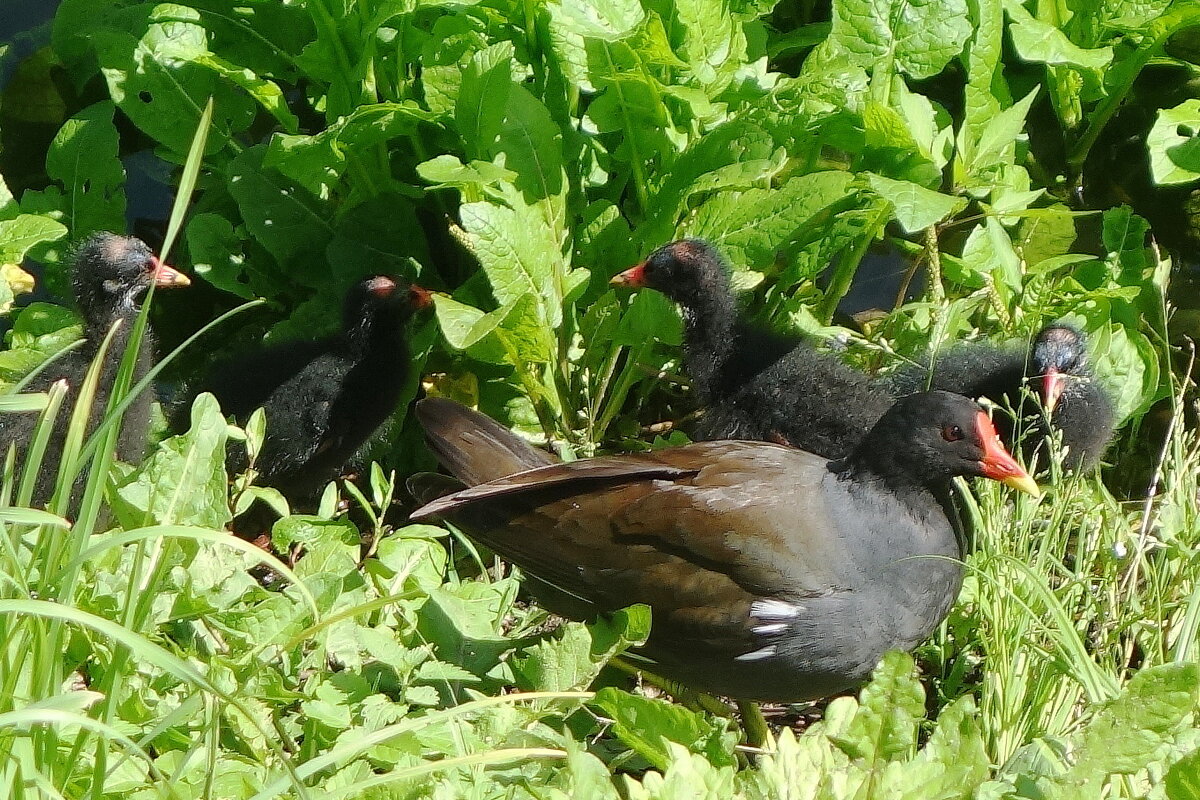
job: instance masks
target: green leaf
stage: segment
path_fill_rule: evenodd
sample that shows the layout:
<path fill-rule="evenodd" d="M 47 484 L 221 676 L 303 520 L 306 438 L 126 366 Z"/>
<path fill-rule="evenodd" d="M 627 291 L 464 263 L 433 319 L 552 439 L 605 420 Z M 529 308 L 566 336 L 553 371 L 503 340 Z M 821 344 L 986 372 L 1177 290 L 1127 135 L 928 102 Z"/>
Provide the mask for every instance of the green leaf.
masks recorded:
<path fill-rule="evenodd" d="M 612 658 L 631 646 L 644 642 L 650 631 L 650 609 L 645 606 L 636 606 L 602 617 L 590 625 L 570 621 L 556 631 L 553 638 L 545 640 L 526 650 L 524 655 L 515 661 L 514 667 L 523 688 L 533 691 L 561 691 L 586 688 Z"/>
<path fill-rule="evenodd" d="M 1171 663 L 1141 670 L 1133 676 L 1120 696 L 1098 712 L 1086 726 L 1075 764 L 1064 778 L 1064 782 L 1097 782 L 1109 775 L 1135 773 L 1162 757 L 1172 735 L 1197 708 L 1197 696 L 1200 691 L 1200 665 L 1192 663 Z"/>
<path fill-rule="evenodd" d="M 186 154 L 208 98 L 213 97 L 216 116 L 208 144 L 208 152 L 212 153 L 224 146 L 229 136 L 247 128 L 254 118 L 254 101 L 237 88 L 225 82 L 198 60 L 209 56 L 206 30 L 199 24 L 200 12 L 168 2 L 151 7 L 141 7 L 146 16 L 140 37 L 124 30 L 102 29 L 94 33 L 96 54 L 113 100 L 135 125 L 182 157 Z"/>
<path fill-rule="evenodd" d="M 658 769 L 665 770 L 672 761 L 671 743 L 682 745 L 692 752 L 708 755 L 714 764 L 729 764 L 731 757 L 724 747 L 720 730 L 702 716 L 673 703 L 629 694 L 614 688 L 609 687 L 599 690 L 588 705 L 613 721 L 613 731 L 622 742 Z"/>
<path fill-rule="evenodd" d="M 0 221 L 9 220 L 16 217 L 20 212 L 19 206 L 2 176 L 0 176 Z"/>
<path fill-rule="evenodd" d="M 998 220 L 993 217 L 988 217 L 983 224 L 975 227 L 971 232 L 963 248 L 961 263 L 968 270 L 978 276 L 989 276 L 995 285 L 1006 287 L 1013 292 L 1019 291 L 1022 283 L 1021 261 L 1014 249 L 1010 237 Z"/>
<path fill-rule="evenodd" d="M 44 216 L 29 214 L 21 214 L 14 218 L 0 221 L 0 264 L 10 264 L 19 265 L 31 249 L 40 244 L 57 241 L 67 235 L 67 229 L 63 224 Z"/>
<path fill-rule="evenodd" d="M 742 192 L 721 193 L 702 204 L 693 216 L 686 221 L 681 233 L 709 240 L 726 254 L 735 268 L 762 267 L 771 263 L 779 251 L 784 249 L 811 225 L 814 217 L 850 197 L 853 177 L 850 173 L 838 171 L 824 171 L 792 178 L 777 189 L 752 189 Z"/>
<path fill-rule="evenodd" d="M 492 151 L 505 117 L 508 97 L 513 85 L 512 65 L 514 58 L 514 48 L 511 42 L 502 41 L 474 54 L 461 74 L 461 86 L 455 105 L 455 120 L 469 156 L 473 158 L 486 158 Z"/>
<path fill-rule="evenodd" d="M 1165 793 L 1168 800 L 1192 800 L 1200 796 L 1200 748 L 1185 756 L 1170 767 L 1164 779 Z"/>
<path fill-rule="evenodd" d="M 527 203 L 532 204 L 542 200 L 548 200 L 545 214 L 547 223 L 552 230 L 562 230 L 565 226 L 565 211 L 562 200 L 565 184 L 562 145 L 562 133 L 551 117 L 545 105 L 522 85 L 513 85 L 509 91 L 503 119 L 498 131 L 498 140 L 493 148 L 489 148 L 489 155 L 503 157 L 503 167 L 516 173 L 514 184 L 524 195 Z"/>
<path fill-rule="evenodd" d="M 858 711 L 844 733 L 830 737 L 845 753 L 869 770 L 881 769 L 883 762 L 895 760 L 912 752 L 915 747 L 918 721 L 924 716 L 924 690 L 914 676 L 914 662 L 909 654 L 894 650 L 887 653 L 872 675 L 872 681 L 861 691 Z"/>
<path fill-rule="evenodd" d="M 467 246 L 479 261 L 488 277 L 497 301 L 503 305 L 512 304 L 529 293 L 539 299 L 543 317 L 551 328 L 557 328 L 561 320 L 562 308 L 561 281 L 565 267 L 559 243 L 544 217 L 534 207 L 522 206 L 516 209 L 491 203 L 481 202 L 461 205 L 460 216 Z"/>
<path fill-rule="evenodd" d="M 222 216 L 211 212 L 194 215 L 187 223 L 186 236 L 189 253 L 195 274 L 217 288 L 245 299 L 254 299 L 255 293 L 246 275 L 248 267 L 243 249 L 243 237 L 237 234 L 232 224 Z"/>
<path fill-rule="evenodd" d="M 282 266 L 293 268 L 298 279 L 316 286 L 329 271 L 323 255 L 332 235 L 328 212 L 305 192 L 279 173 L 263 167 L 266 146 L 259 145 L 248 149 L 229 163 L 227 177 L 230 191 L 237 203 L 247 228 L 257 241 L 267 249 Z"/>
<path fill-rule="evenodd" d="M 827 58 L 842 56 L 869 70 L 880 64 L 894 64 L 899 69 L 918 79 L 931 77 L 939 73 L 949 61 L 960 53 L 971 32 L 966 0 L 948 0 L 944 2 L 912 3 L 901 0 L 836 0 L 833 4 L 833 22 L 830 36 L 816 52 Z"/>
<path fill-rule="evenodd" d="M 867 181 L 871 188 L 891 205 L 896 219 L 905 233 L 916 233 L 961 211 L 966 205 L 966 198 L 948 196 L 925 188 L 909 181 L 897 181 L 867 172 Z"/>
<path fill-rule="evenodd" d="M 1150 157 L 1151 174 L 1155 183 L 1159 185 L 1174 185 L 1191 183 L 1200 178 L 1200 140 L 1197 136 L 1200 131 L 1200 100 L 1190 99 L 1174 107 L 1159 110 L 1146 142 Z"/>
<path fill-rule="evenodd" d="M 124 231 L 126 199 L 124 190 L 125 172 L 118 155 L 118 133 L 113 123 L 114 104 L 106 101 L 87 107 L 65 123 L 56 135 L 47 154 L 46 163 L 47 174 L 63 186 L 65 221 L 77 238 L 97 230 Z"/>
<path fill-rule="evenodd" d="M 1014 46 L 1022 59 L 1054 65 L 1067 65 L 1087 69 L 1102 70 L 1112 61 L 1113 51 L 1111 47 L 1084 49 L 1073 43 L 1061 29 L 1035 18 L 1016 0 L 1004 0 L 1004 7 L 1011 20 L 1009 31 Z"/>
<path fill-rule="evenodd" d="M 227 488 L 225 468 L 225 448 L 227 424 L 215 399 L 210 394 L 202 394 L 193 404 L 189 432 L 161 442 L 148 460 L 120 482 L 116 489 L 113 508 L 122 524 L 127 529 L 153 524 L 184 524 L 221 530 L 231 519 L 227 501 Z"/>

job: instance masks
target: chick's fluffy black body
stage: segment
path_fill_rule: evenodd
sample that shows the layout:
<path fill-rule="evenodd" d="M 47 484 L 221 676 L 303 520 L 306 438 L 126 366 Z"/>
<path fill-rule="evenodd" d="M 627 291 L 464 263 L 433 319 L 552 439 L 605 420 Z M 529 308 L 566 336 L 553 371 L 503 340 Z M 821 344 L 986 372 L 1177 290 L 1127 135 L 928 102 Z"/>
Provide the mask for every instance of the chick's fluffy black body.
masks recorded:
<path fill-rule="evenodd" d="M 115 383 L 120 364 L 131 339 L 142 296 L 159 277 L 164 285 L 184 285 L 187 280 L 158 262 L 147 245 L 135 238 L 99 231 L 82 240 L 72 253 L 71 283 L 76 303 L 83 320 L 85 338 L 80 346 L 45 366 L 26 386 L 24 391 L 43 392 L 62 379 L 67 383 L 67 394 L 54 426 L 39 473 L 33 499 L 36 505 L 48 500 L 56 480 L 59 460 L 72 410 L 88 370 L 110 330 L 117 326 L 104 354 L 86 431 L 90 434 L 103 417 Z M 145 456 L 152 396 L 150 391 L 143 391 L 125 411 L 116 449 L 117 458 L 135 464 Z M 19 464 L 37 423 L 36 413 L 0 414 L 0 452 L 16 445 Z M 153 365 L 155 344 L 152 330 L 147 325 L 140 344 L 131 385 L 141 380 Z"/>
<path fill-rule="evenodd" d="M 684 346 L 685 366 L 705 411 L 693 434 L 698 440 L 743 439 L 782 442 L 829 458 L 840 457 L 854 447 L 890 406 L 892 398 L 861 373 L 843 364 L 835 355 L 821 352 L 800 337 L 779 335 L 747 323 L 738 312 L 725 263 L 713 247 L 702 240 L 691 239 L 674 242 L 656 250 L 642 266 L 641 284 L 661 291 L 680 305 L 685 325 Z"/>
<path fill-rule="evenodd" d="M 215 365 L 198 391 L 212 392 L 225 412 L 243 422 L 258 408 L 263 407 L 268 430 L 256 466 L 263 484 L 274 486 L 296 501 L 310 498 L 341 470 L 396 408 L 408 377 L 408 350 L 403 328 L 415 305 L 409 291 L 380 275 L 360 282 L 348 293 L 343 306 L 343 331 L 319 341 L 285 342 Z M 231 453 L 231 470 L 244 468 L 245 452 Z"/>
<path fill-rule="evenodd" d="M 1067 452 L 1064 463 L 1071 468 L 1090 468 L 1098 464 L 1115 430 L 1115 411 L 1110 395 L 1093 373 L 1088 361 L 1084 333 L 1065 323 L 1054 323 L 1042 328 L 1029 348 L 1017 342 L 1002 347 L 981 342 L 957 345 L 933 361 L 932 367 L 903 368 L 888 379 L 888 388 L 898 395 L 929 389 L 949 391 L 975 398 L 986 398 L 1014 412 L 1021 425 L 1004 415 L 998 415 L 996 422 L 1005 441 L 1012 442 L 1016 435 L 1022 435 L 1027 458 L 1033 458 L 1051 433 L 1046 421 L 1046 382 L 1053 380 L 1061 386 L 1049 417 L 1050 424 L 1061 433 L 1062 444 Z M 1044 403 L 1040 408 L 1028 394 L 1042 394 Z"/>

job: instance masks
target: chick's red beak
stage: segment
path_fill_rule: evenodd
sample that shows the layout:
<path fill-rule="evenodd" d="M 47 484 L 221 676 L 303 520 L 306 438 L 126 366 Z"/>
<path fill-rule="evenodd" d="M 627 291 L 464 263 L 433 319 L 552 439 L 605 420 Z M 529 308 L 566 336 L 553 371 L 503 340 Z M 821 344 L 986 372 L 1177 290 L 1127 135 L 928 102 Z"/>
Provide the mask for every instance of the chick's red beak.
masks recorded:
<path fill-rule="evenodd" d="M 164 263 L 156 256 L 151 256 L 150 263 L 154 285 L 159 288 L 172 288 L 189 286 L 191 282 L 187 276 L 170 266 Z"/>
<path fill-rule="evenodd" d="M 646 286 L 646 277 L 645 272 L 646 266 L 646 262 L 642 262 L 616 275 L 610 280 L 610 284 L 616 286 L 622 286 L 632 288 L 640 288 Z"/>
<path fill-rule="evenodd" d="M 433 301 L 433 292 L 416 284 L 410 284 L 409 293 L 410 303 L 414 309 L 420 310 L 429 307 Z"/>
<path fill-rule="evenodd" d="M 1064 388 L 1064 383 L 1062 378 L 1057 369 L 1053 367 L 1049 367 L 1043 376 L 1042 387 L 1042 400 L 1047 412 L 1052 414 L 1057 404 Z"/>
<path fill-rule="evenodd" d="M 976 423 L 976 433 L 983 446 L 984 454 L 981 460 L 982 476 L 998 481 L 1015 489 L 1026 492 L 1035 497 L 1040 496 L 1040 491 L 1036 483 L 1006 450 L 1000 441 L 990 418 L 983 412 L 978 413 Z"/>

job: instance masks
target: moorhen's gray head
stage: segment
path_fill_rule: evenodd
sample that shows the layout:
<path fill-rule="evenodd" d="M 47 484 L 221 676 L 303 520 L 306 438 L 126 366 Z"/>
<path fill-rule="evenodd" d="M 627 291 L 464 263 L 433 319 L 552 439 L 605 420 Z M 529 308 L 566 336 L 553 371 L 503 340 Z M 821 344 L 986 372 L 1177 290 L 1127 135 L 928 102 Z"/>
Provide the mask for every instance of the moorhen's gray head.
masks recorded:
<path fill-rule="evenodd" d="M 696 305 L 705 298 L 729 296 L 731 292 L 727 267 L 722 257 L 712 245 L 700 239 L 691 238 L 679 240 L 658 248 L 644 261 L 614 276 L 610 282 L 614 285 L 636 288 L 645 287 L 656 289 L 684 306 Z"/>
<path fill-rule="evenodd" d="M 72 253 L 72 284 L 77 304 L 85 319 L 89 333 L 103 334 L 118 318 L 127 318 L 137 313 L 137 304 L 142 295 L 153 285 L 164 288 L 186 286 L 191 282 L 186 276 L 160 261 L 145 243 L 136 238 L 98 231 L 84 239 Z"/>
<path fill-rule="evenodd" d="M 1031 361 L 1034 374 L 1041 382 L 1041 393 L 1042 401 L 1048 413 L 1052 413 L 1068 384 L 1075 379 L 1090 377 L 1090 372 L 1087 361 L 1086 340 L 1082 332 L 1066 323 L 1056 323 L 1044 327 L 1039 333 L 1034 342 Z"/>
<path fill-rule="evenodd" d="M 406 284 L 401 280 L 381 275 L 376 275 L 361 280 L 347 293 L 343 305 L 343 322 L 345 330 L 352 340 L 364 340 L 377 333 L 398 329 L 415 311 L 428 307 L 432 302 L 431 292 L 415 284 Z"/>
<path fill-rule="evenodd" d="M 979 405 L 966 397 L 942 391 L 933 391 L 909 395 L 897 401 L 872 429 L 844 463 L 852 469 L 864 469 L 875 473 L 889 482 L 913 482 L 928 486 L 959 476 L 987 477 L 1036 496 L 1039 492 L 1036 484 L 1001 444 L 991 420 Z M 840 471 L 842 466 L 835 462 L 834 469 Z"/>

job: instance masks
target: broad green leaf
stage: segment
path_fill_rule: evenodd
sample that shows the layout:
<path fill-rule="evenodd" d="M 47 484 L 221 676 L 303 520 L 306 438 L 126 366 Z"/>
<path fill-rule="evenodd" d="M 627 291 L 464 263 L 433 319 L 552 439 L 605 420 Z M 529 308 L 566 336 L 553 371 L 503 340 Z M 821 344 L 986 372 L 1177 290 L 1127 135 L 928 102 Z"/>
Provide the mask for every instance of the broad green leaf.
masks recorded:
<path fill-rule="evenodd" d="M 959 212 L 966 206 L 966 199 L 942 194 L 907 181 L 897 181 L 867 172 L 867 180 L 872 190 L 889 202 L 893 209 L 895 218 L 905 232 L 910 234 L 922 230 Z"/>
<path fill-rule="evenodd" d="M 772 263 L 777 252 L 784 249 L 810 225 L 814 217 L 851 196 L 852 174 L 839 171 L 824 171 L 792 178 L 777 189 L 756 189 L 718 194 L 701 205 L 685 223 L 681 233 L 709 240 L 724 252 L 735 268 L 762 267 Z"/>
<path fill-rule="evenodd" d="M 125 171 L 118 157 L 118 133 L 113 123 L 113 102 L 106 101 L 89 106 L 66 122 L 56 135 L 47 154 L 46 165 L 47 174 L 63 186 L 65 221 L 75 238 L 97 230 L 122 231 L 125 226 Z"/>
<path fill-rule="evenodd" d="M 726 84 L 739 64 L 744 61 L 746 42 L 742 27 L 730 12 L 726 0 L 675 0 L 674 13 L 682 28 L 679 53 L 701 85 L 711 92 Z"/>
<path fill-rule="evenodd" d="M 513 85 L 512 65 L 514 53 L 512 44 L 506 41 L 497 43 L 474 54 L 461 75 L 461 86 L 455 106 L 455 120 L 469 156 L 483 159 L 491 153 L 505 117 L 508 97 Z"/>
<path fill-rule="evenodd" d="M 976 126 L 977 138 L 971 135 L 969 130 L 964 129 L 964 136 L 960 138 L 963 175 L 958 179 L 968 184 L 979 179 L 980 172 L 990 167 L 1012 164 L 1015 157 L 1015 144 L 1024 131 L 1026 117 L 1036 95 L 1036 88 L 1015 104 L 990 116 L 987 121 Z"/>
<path fill-rule="evenodd" d="M 977 0 L 968 6 L 974 27 L 964 54 L 964 60 L 967 70 L 965 93 L 965 116 L 960 134 L 960 140 L 978 139 L 993 119 L 1010 100 L 1009 93 L 1001 67 L 1004 26 L 1003 0 Z"/>
<path fill-rule="evenodd" d="M 191 408 L 191 426 L 189 432 L 163 441 L 146 462 L 118 484 L 113 504 L 114 511 L 127 529 L 154 524 L 184 524 L 221 530 L 231 519 L 227 502 L 225 463 L 226 422 L 215 399 L 210 394 L 201 394 Z"/>
<path fill-rule="evenodd" d="M 1016 0 L 1004 0 L 1004 7 L 1011 20 L 1009 32 L 1018 54 L 1025 60 L 1045 63 L 1051 65 L 1068 65 L 1081 68 L 1098 70 L 1103 69 L 1112 61 L 1113 51 L 1111 47 L 1084 49 L 1073 43 L 1061 29 L 1035 18 Z"/>
<path fill-rule="evenodd" d="M 1200 795 L 1200 749 L 1191 752 L 1171 766 L 1164 779 L 1165 793 L 1168 800 L 1192 800 Z"/>
<path fill-rule="evenodd" d="M 613 688 L 600 689 L 588 704 L 613 721 L 613 731 L 621 741 L 658 769 L 666 769 L 672 760 L 671 743 L 682 745 L 692 752 L 706 754 L 714 763 L 729 764 L 731 756 L 723 747 L 721 731 L 701 715 L 673 703 L 629 694 Z"/>
<path fill-rule="evenodd" d="M 1149 151 L 1151 172 L 1154 182 L 1159 185 L 1189 184 L 1200 178 L 1200 139 L 1196 138 L 1200 130 L 1200 100 L 1190 99 L 1174 107 L 1159 110 L 1153 126 L 1147 136 L 1146 144 Z"/>
<path fill-rule="evenodd" d="M 214 99 L 215 118 L 208 144 L 208 153 L 215 152 L 224 146 L 229 136 L 248 127 L 254 118 L 254 100 L 197 61 L 209 55 L 207 33 L 201 25 L 199 11 L 174 4 L 164 3 L 153 7 L 139 37 L 123 30 L 101 29 L 95 33 L 96 53 L 113 100 L 138 127 L 183 158 L 187 152 L 209 96 Z"/>
<path fill-rule="evenodd" d="M 202 213 L 194 216 L 187 222 L 186 237 L 190 256 L 195 274 L 214 286 L 244 299 L 253 299 L 255 293 L 247 277 L 248 267 L 243 249 L 243 239 L 237 235 L 233 226 L 226 218 L 214 213 Z"/>
<path fill-rule="evenodd" d="M 972 230 L 963 248 L 961 262 L 965 268 L 979 276 L 990 276 L 993 284 L 999 287 L 1006 287 L 1013 292 L 1019 291 L 1022 284 L 1021 262 L 1013 247 L 1011 239 L 1001 224 L 994 217 L 990 217 Z"/>
<path fill-rule="evenodd" d="M 259 145 L 246 150 L 229 163 L 227 177 L 230 192 L 236 200 L 247 228 L 259 243 L 267 249 L 282 266 L 294 268 L 299 279 L 316 280 L 328 271 L 323 255 L 332 233 L 327 214 L 323 208 L 284 176 L 263 166 L 266 147 Z"/>
<path fill-rule="evenodd" d="M 833 23 L 830 36 L 817 51 L 825 57 L 844 56 L 866 69 L 893 64 L 900 70 L 918 79 L 931 77 L 939 73 L 949 61 L 960 53 L 971 32 L 966 0 L 948 0 L 936 3 L 912 3 L 901 0 L 836 0 L 833 4 Z"/>
<path fill-rule="evenodd" d="M 1189 716 L 1195 712 L 1200 691 L 1200 665 L 1184 663 L 1172 663 L 1144 669 L 1134 675 L 1122 693 L 1091 720 L 1085 729 L 1076 762 L 1063 781 L 1070 782 L 1098 782 L 1105 776 L 1116 774 L 1133 774 L 1161 757 L 1171 737 Z"/>
<path fill-rule="evenodd" d="M 504 168 L 517 174 L 513 184 L 522 192 L 528 205 L 540 204 L 551 231 L 560 232 L 565 228 L 565 188 L 566 178 L 563 165 L 562 132 L 552 118 L 545 105 L 524 87 L 518 84 L 509 89 L 503 120 L 499 127 L 497 143 L 487 151 L 490 155 L 502 157 Z"/>
<path fill-rule="evenodd" d="M 526 651 L 524 656 L 516 660 L 515 669 L 524 689 L 534 691 L 561 691 L 587 688 L 606 663 L 630 646 L 644 642 L 650 631 L 650 609 L 645 606 L 636 606 L 603 617 L 589 625 L 571 621 L 557 630 L 553 638 L 544 640 Z"/>
<path fill-rule="evenodd" d="M 914 665 L 911 656 L 900 651 L 888 652 L 872 675 L 872 681 L 861 691 L 858 712 L 844 733 L 831 737 L 834 743 L 865 769 L 874 771 L 882 768 L 885 762 L 895 760 L 912 752 L 916 744 L 917 724 L 924 714 L 924 690 L 913 675 Z"/>
<path fill-rule="evenodd" d="M 20 212 L 19 206 L 2 176 L 0 176 L 0 221 L 12 219 L 17 216 Z"/>
<path fill-rule="evenodd" d="M 516 208 L 482 202 L 463 205 L 459 211 L 466 243 L 486 272 L 496 298 L 501 305 L 514 303 L 527 293 L 539 298 L 543 317 L 551 328 L 557 328 L 561 319 L 562 307 L 561 282 L 565 268 L 560 246 L 553 231 L 535 207 L 525 206 Z"/>
<path fill-rule="evenodd" d="M 0 264 L 20 265 L 31 248 L 40 244 L 57 241 L 67 235 L 67 228 L 62 224 L 48 217 L 30 214 L 21 214 L 14 218 L 0 221 Z"/>
<path fill-rule="evenodd" d="M 280 123 L 286 132 L 295 133 L 299 126 L 298 120 L 288 107 L 279 86 L 272 81 L 261 78 L 249 69 L 235 65 L 224 59 L 207 52 L 197 54 L 194 60 L 198 64 L 205 66 L 243 89 Z"/>

